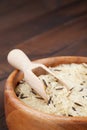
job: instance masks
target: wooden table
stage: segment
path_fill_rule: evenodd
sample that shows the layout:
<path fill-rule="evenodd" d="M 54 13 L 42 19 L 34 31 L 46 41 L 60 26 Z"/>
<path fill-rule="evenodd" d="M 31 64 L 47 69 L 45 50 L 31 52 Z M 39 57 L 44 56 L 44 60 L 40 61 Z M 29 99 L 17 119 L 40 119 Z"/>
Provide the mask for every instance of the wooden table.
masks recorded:
<path fill-rule="evenodd" d="M 10 73 L 13 69 L 8 63 L 6 58 L 9 51 L 15 48 L 18 48 L 23 50 L 31 59 L 32 60 L 40 58 L 56 56 L 65 55 L 66 55 L 87 56 L 87 1 L 85 0 L 72 0 L 70 1 L 66 0 L 66 2 L 63 0 L 55 1 L 57 0 L 51 0 L 49 5 L 49 0 L 46 4 L 46 0 L 42 0 L 41 2 L 40 0 L 29 2 L 28 0 L 20 1 L 22 0 L 16 1 L 11 1 L 9 0 L 5 2 L 3 1 L 0 2 L 0 130 L 7 130 L 6 121 L 5 123 L 4 104 L 4 86 L 7 78 Z"/>

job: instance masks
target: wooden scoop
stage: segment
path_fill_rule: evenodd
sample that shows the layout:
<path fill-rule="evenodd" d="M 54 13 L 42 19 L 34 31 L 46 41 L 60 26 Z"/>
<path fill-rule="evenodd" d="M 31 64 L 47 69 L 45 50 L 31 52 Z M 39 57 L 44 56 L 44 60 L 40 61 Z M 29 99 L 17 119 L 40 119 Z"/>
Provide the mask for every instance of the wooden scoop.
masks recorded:
<path fill-rule="evenodd" d="M 28 57 L 26 56 L 24 52 L 18 49 L 13 49 L 15 50 L 10 51 L 7 58 L 9 63 L 14 67 L 20 70 L 24 73 L 24 78 L 27 83 L 43 98 L 47 101 L 48 100 L 47 97 L 45 90 L 45 86 L 44 85 L 39 79 L 37 76 L 42 75 L 48 73 L 52 75 L 56 78 L 57 78 L 60 83 L 64 86 L 66 86 L 66 88 L 68 88 L 66 84 L 57 77 L 56 77 L 54 73 L 49 70 L 45 65 L 37 63 L 32 63 Z"/>
<path fill-rule="evenodd" d="M 21 70 L 24 74 L 24 78 L 25 80 L 31 87 L 32 88 L 43 98 L 47 101 L 48 100 L 47 97 L 45 90 L 45 86 L 44 85 L 39 79 L 32 71 L 33 68 L 37 68 L 39 66 L 36 64 L 32 63 L 29 59 L 24 53 L 24 52 L 18 49 L 13 49 L 15 50 L 10 51 L 7 58 L 9 63 L 14 67 L 17 69 Z"/>

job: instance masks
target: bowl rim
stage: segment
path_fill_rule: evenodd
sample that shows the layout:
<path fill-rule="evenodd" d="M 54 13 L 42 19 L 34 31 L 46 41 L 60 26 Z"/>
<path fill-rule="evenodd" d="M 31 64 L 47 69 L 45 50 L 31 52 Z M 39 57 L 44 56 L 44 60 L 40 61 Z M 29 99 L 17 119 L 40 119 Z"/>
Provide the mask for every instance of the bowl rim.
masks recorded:
<path fill-rule="evenodd" d="M 87 117 L 81 116 L 69 117 L 71 116 L 61 116 L 45 113 L 40 111 L 33 108 L 29 106 L 23 102 L 19 100 L 14 91 L 13 85 L 12 82 L 14 82 L 14 78 L 16 78 L 21 75 L 23 75 L 23 73 L 18 70 L 15 69 L 8 77 L 6 81 L 5 87 L 5 91 L 4 91 L 7 96 L 9 97 L 10 101 L 13 105 L 14 102 L 14 107 L 19 108 L 22 112 L 23 110 L 23 109 L 30 113 L 35 113 L 35 117 L 36 116 L 40 118 L 41 115 L 46 118 L 50 118 L 52 120 L 59 120 L 63 121 L 62 120 L 69 123 L 69 121 L 71 121 L 75 122 L 73 121 L 77 122 L 75 121 L 80 122 L 87 122 Z M 48 61 L 52 60 L 50 61 L 54 62 L 54 60 L 58 60 L 58 59 L 60 60 L 61 58 L 61 61 L 65 59 L 66 59 L 67 62 L 69 59 L 69 63 L 72 63 L 72 59 L 73 59 L 75 63 L 85 63 L 83 62 L 84 60 L 86 64 L 87 62 L 87 57 L 77 56 L 56 56 L 54 57 L 43 58 L 41 59 L 35 60 L 32 62 L 37 62 L 41 63 L 40 62 L 46 65 L 47 61 Z M 49 64 L 46 66 L 49 66 L 50 62 Z M 6 104 L 6 101 L 5 102 Z"/>

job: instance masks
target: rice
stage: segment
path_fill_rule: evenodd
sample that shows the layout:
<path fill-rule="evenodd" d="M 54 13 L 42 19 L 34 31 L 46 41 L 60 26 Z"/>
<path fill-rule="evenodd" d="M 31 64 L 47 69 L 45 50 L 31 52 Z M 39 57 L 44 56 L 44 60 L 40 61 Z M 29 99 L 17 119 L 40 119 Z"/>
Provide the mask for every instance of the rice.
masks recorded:
<path fill-rule="evenodd" d="M 31 88 L 24 80 L 20 81 L 15 90 L 16 94 L 21 101 L 22 101 L 29 106 L 35 109 L 43 112 L 46 113 L 62 116 L 87 116 L 87 64 L 85 63 L 79 64 L 73 63 L 71 64 L 65 64 L 59 65 L 55 67 L 50 67 L 49 69 L 63 81 L 68 85 L 69 89 L 69 91 L 67 91 L 66 87 L 61 85 L 56 78 L 49 74 L 45 75 L 40 75 L 39 78 L 42 81 L 46 88 L 45 88 L 48 99 L 49 99 L 47 103 L 32 89 Z"/>

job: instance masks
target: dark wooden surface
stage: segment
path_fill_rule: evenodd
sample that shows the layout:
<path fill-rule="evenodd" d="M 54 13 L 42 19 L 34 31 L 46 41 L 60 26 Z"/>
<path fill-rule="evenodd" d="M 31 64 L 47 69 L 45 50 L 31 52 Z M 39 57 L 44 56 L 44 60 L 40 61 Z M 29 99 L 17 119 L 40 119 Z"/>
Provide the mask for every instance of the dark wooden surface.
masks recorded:
<path fill-rule="evenodd" d="M 36 0 L 38 1 L 32 0 L 33 1 L 25 0 L 18 0 L 20 1 L 14 0 L 3 0 L 1 1 L 0 2 L 0 130 L 7 130 L 6 121 L 5 123 L 4 104 L 4 87 L 6 80 L 6 79 L 10 73 L 13 69 L 7 62 L 7 55 L 10 50 L 14 48 L 18 48 L 23 50 L 31 59 L 32 60 L 40 58 L 55 56 L 64 55 L 70 55 L 87 56 L 87 0 L 65 0 L 67 1 L 61 0 Z"/>

